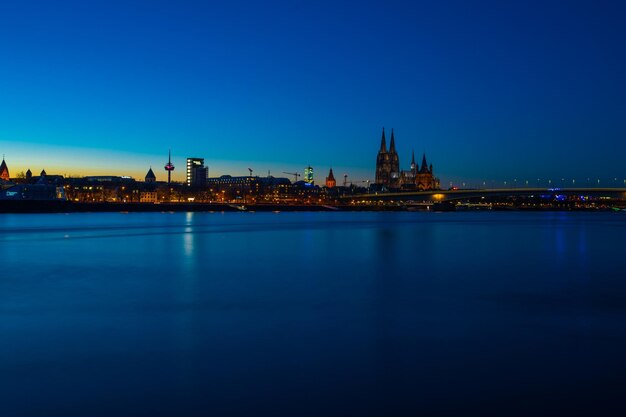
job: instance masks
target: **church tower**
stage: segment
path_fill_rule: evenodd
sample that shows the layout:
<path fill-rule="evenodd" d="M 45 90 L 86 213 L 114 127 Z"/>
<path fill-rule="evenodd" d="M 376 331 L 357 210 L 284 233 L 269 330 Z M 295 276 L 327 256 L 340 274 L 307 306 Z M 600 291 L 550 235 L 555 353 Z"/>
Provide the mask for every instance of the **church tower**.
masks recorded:
<path fill-rule="evenodd" d="M 400 184 L 400 170 L 399 157 L 395 145 L 395 140 L 394 131 L 392 127 L 389 153 L 390 159 L 390 182 L 389 186 L 392 188 L 398 188 Z"/>
<path fill-rule="evenodd" d="M 327 188 L 333 188 L 336 186 L 336 182 L 335 177 L 334 177 L 332 168 L 330 168 L 329 174 L 326 178 L 326 182 L 325 183 Z"/>
<path fill-rule="evenodd" d="M 398 188 L 400 184 L 400 178 L 399 157 L 395 145 L 395 136 L 392 128 L 389 151 L 387 150 L 385 132 L 383 127 L 381 141 L 381 145 L 377 157 L 375 183 L 390 188 Z"/>
<path fill-rule="evenodd" d="M 4 180 L 5 181 L 10 181 L 10 176 L 9 171 L 3 156 L 2 162 L 0 164 L 0 179 Z"/>
<path fill-rule="evenodd" d="M 376 166 L 376 179 L 375 183 L 379 186 L 385 187 L 389 190 L 395 191 L 402 190 L 408 191 L 413 190 L 432 190 L 440 188 L 440 184 L 439 179 L 434 176 L 432 164 L 428 164 L 425 153 L 424 153 L 421 164 L 416 163 L 414 150 L 411 156 L 410 170 L 400 170 L 399 157 L 396 148 L 394 131 L 392 128 L 390 140 L 389 149 L 387 149 L 384 128 L 383 129 L 380 148 L 378 152 Z"/>
<path fill-rule="evenodd" d="M 421 167 L 418 172 L 415 178 L 415 184 L 418 190 L 426 190 L 439 189 L 440 185 L 439 180 L 434 176 L 433 171 L 432 164 L 428 165 L 425 154 L 424 153 L 422 160 Z"/>
<path fill-rule="evenodd" d="M 145 177 L 145 182 L 148 183 L 152 183 L 156 182 L 156 177 L 153 171 L 150 166 L 150 168 Z"/>
<path fill-rule="evenodd" d="M 377 185 L 378 184 L 388 186 L 390 182 L 390 175 L 391 171 L 390 156 L 389 152 L 387 151 L 385 134 L 384 127 L 382 131 L 381 143 L 379 151 L 377 156 L 375 181 Z"/>

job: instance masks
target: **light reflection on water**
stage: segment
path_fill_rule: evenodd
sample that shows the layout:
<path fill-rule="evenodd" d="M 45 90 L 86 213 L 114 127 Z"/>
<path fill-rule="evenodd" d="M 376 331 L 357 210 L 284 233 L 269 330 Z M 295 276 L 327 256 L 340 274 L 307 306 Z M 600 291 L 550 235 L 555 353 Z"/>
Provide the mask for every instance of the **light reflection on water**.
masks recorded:
<path fill-rule="evenodd" d="M 587 410 L 586 406 L 614 405 L 624 378 L 626 292 L 622 237 L 626 228 L 624 215 L 611 213 L 177 213 L 37 215 L 0 215 L 0 392 L 7 415 L 47 415 L 51 410 L 64 415 L 115 415 L 231 414 L 322 415 L 466 414 L 467 409 L 507 410 L 509 402 L 524 399 L 515 409 L 523 415 L 548 402 L 554 412 Z"/>

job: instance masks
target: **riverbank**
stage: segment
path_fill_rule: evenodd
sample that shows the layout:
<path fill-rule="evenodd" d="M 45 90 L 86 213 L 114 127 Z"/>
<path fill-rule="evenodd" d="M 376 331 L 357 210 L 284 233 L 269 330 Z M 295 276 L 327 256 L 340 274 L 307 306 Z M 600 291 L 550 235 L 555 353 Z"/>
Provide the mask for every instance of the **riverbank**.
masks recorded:
<path fill-rule="evenodd" d="M 85 203 L 56 200 L 52 201 L 39 201 L 15 200 L 13 201 L 0 201 L 0 213 L 61 213 L 84 212 L 206 212 L 217 211 L 222 212 L 255 211 L 335 211 L 335 207 L 315 205 L 289 205 L 267 204 L 245 205 L 218 203 L 162 203 L 158 204 L 144 203 L 113 203 L 109 202 Z"/>
<path fill-rule="evenodd" d="M 85 203 L 58 200 L 46 201 L 12 200 L 0 201 L 0 213 L 62 213 L 85 212 L 237 212 L 242 211 L 261 212 L 285 211 L 289 212 L 358 211 L 366 212 L 371 211 L 479 211 L 490 210 L 505 211 L 623 211 L 623 208 L 604 206 L 575 206 L 571 205 L 545 206 L 540 207 L 499 205 L 487 206 L 457 205 L 449 203 L 439 203 L 432 205 L 344 205 L 330 206 L 332 205 L 256 204 L 200 203 L 162 203 L 158 204 L 142 203 L 113 203 L 109 202 Z"/>

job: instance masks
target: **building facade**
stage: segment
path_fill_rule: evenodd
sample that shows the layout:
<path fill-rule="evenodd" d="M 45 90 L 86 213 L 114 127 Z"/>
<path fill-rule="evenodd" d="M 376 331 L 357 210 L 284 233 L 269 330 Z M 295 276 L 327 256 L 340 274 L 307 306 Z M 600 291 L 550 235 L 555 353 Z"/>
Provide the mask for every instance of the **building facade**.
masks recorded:
<path fill-rule="evenodd" d="M 204 187 L 207 185 L 208 169 L 204 165 L 204 158 L 187 158 L 187 163 L 186 167 L 187 171 L 186 182 L 188 186 L 199 187 Z"/>
<path fill-rule="evenodd" d="M 386 143 L 385 132 L 383 127 L 381 143 L 377 157 L 375 181 L 377 185 L 390 189 L 397 190 L 428 190 L 439 189 L 440 185 L 439 179 L 434 176 L 432 164 L 428 165 L 425 154 L 423 156 L 421 167 L 415 163 L 415 158 L 413 152 L 410 169 L 405 171 L 400 169 L 399 158 L 395 146 L 395 136 L 392 128 L 389 150 L 387 150 Z"/>
<path fill-rule="evenodd" d="M 395 148 L 395 138 L 393 130 L 392 128 L 389 151 L 387 150 L 385 134 L 385 131 L 383 127 L 381 141 L 381 145 L 377 156 L 376 169 L 376 175 L 375 180 L 377 184 L 383 185 L 389 188 L 398 188 L 400 179 L 399 157 Z"/>
<path fill-rule="evenodd" d="M 304 181 L 307 183 L 312 184 L 314 180 L 314 171 L 313 169 L 310 165 L 306 167 L 304 171 Z"/>

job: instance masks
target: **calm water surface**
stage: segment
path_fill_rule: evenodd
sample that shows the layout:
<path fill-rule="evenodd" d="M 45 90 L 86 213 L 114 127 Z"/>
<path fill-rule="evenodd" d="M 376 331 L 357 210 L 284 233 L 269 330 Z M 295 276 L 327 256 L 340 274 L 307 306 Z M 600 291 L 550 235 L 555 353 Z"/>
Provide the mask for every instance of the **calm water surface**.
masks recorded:
<path fill-rule="evenodd" d="M 235 415 L 343 416 L 348 415 L 626 415 L 626 238 L 626 215 L 617 213 L 189 213 L 0 215 L 0 416 Z"/>

